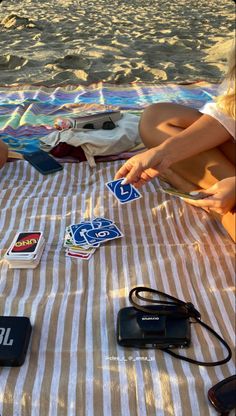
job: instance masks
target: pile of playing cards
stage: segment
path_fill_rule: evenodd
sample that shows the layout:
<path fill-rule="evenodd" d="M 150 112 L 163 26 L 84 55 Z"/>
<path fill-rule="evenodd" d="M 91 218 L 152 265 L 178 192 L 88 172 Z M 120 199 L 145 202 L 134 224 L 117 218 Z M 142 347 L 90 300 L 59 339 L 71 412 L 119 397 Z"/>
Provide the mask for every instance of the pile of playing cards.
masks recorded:
<path fill-rule="evenodd" d="M 5 256 L 9 264 L 9 268 L 19 269 L 32 268 L 32 269 L 37 267 L 41 258 L 44 248 L 45 244 L 45 240 L 41 232 L 37 231 L 35 232 L 21 232 L 16 235 L 12 243 Z"/>
<path fill-rule="evenodd" d="M 91 220 L 82 221 L 79 223 L 68 226 L 66 230 L 64 241 L 64 246 L 66 249 L 66 255 L 70 257 L 83 259 L 85 260 L 89 260 L 93 254 L 100 245 L 102 243 L 122 237 L 123 235 L 122 233 L 114 223 L 113 221 L 102 217 L 99 217 Z"/>

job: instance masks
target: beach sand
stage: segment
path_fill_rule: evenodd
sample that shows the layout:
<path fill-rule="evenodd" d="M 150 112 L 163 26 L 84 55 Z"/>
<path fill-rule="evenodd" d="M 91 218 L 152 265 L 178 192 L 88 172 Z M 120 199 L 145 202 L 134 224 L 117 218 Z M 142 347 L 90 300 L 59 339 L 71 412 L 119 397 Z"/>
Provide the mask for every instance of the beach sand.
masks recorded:
<path fill-rule="evenodd" d="M 219 81 L 225 66 L 225 57 L 233 35 L 235 12 L 235 3 L 229 0 L 179 0 L 175 2 L 164 0 L 111 0 L 81 1 L 63 0 L 51 1 L 25 0 L 19 1 L 3 0 L 0 5 L 0 85 L 10 85 L 14 83 L 43 85 L 81 84 L 85 85 L 100 81 L 112 82 L 118 84 L 133 82 L 189 82 L 198 80 Z"/>

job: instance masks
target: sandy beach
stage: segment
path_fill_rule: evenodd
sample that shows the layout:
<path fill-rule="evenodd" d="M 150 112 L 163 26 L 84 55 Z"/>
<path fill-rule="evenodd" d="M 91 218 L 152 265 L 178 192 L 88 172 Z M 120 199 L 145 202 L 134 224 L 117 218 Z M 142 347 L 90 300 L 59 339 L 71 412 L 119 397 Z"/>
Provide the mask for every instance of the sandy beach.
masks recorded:
<path fill-rule="evenodd" d="M 225 64 L 225 53 L 227 52 L 234 28 L 235 8 L 234 2 L 229 0 L 203 0 L 197 3 L 195 0 L 172 2 L 165 0 L 113 0 L 81 1 L 65 0 L 51 1 L 25 0 L 19 1 L 3 0 L 0 4 L 0 85 L 10 85 L 17 83 L 24 83 L 51 85 L 76 84 L 89 84 L 99 81 L 113 82 L 118 84 L 136 81 L 149 82 L 186 82 L 198 80 L 219 81 Z"/>

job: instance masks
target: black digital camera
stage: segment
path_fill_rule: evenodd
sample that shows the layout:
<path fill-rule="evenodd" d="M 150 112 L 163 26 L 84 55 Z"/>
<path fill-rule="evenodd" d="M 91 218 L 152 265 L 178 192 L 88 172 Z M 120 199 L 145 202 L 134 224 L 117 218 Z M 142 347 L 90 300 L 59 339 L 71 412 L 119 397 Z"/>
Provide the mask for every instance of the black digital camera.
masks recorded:
<path fill-rule="evenodd" d="M 189 317 L 179 316 L 176 310 L 176 306 L 165 306 L 160 305 L 156 306 L 146 306 L 146 310 L 150 310 L 150 313 L 138 310 L 133 307 L 127 307 L 120 310 L 118 314 L 117 323 L 117 340 L 118 344 L 125 347 L 146 348 L 157 348 L 161 349 L 170 348 L 188 347 L 191 341 L 191 337 Z"/>
<path fill-rule="evenodd" d="M 174 357 L 195 364 L 206 366 L 210 366 L 221 365 L 228 362 L 232 356 L 232 351 L 227 343 L 215 330 L 205 323 L 201 321 L 201 315 L 191 302 L 185 302 L 173 296 L 152 288 L 138 286 L 133 288 L 129 293 L 129 301 L 134 306 L 124 308 L 119 311 L 117 319 L 117 340 L 118 344 L 124 347 L 143 348 L 155 348 L 160 349 Z M 206 329 L 224 346 L 228 353 L 226 357 L 220 360 L 208 362 L 196 360 L 196 359 L 182 355 L 171 350 L 173 348 L 180 348 L 189 347 L 191 340 L 190 324 L 194 322 L 199 323 L 202 327 Z M 153 298 L 156 295 L 166 297 L 172 301 L 165 301 Z M 143 295 L 142 293 L 150 295 L 148 297 Z"/>

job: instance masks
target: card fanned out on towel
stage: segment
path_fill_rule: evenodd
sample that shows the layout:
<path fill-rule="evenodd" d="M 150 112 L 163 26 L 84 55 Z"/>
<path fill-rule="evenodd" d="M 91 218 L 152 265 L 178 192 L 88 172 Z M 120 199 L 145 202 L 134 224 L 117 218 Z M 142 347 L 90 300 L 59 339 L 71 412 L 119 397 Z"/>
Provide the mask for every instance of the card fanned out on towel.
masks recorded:
<path fill-rule="evenodd" d="M 86 260 L 90 259 L 96 250 L 96 249 L 100 247 L 100 244 L 109 241 L 122 237 L 123 235 L 122 233 L 112 220 L 102 217 L 98 217 L 91 220 L 85 220 L 80 222 L 76 224 L 72 224 L 66 228 L 66 231 L 64 241 L 64 246 L 66 249 L 66 256 L 74 258 L 78 258 Z"/>

